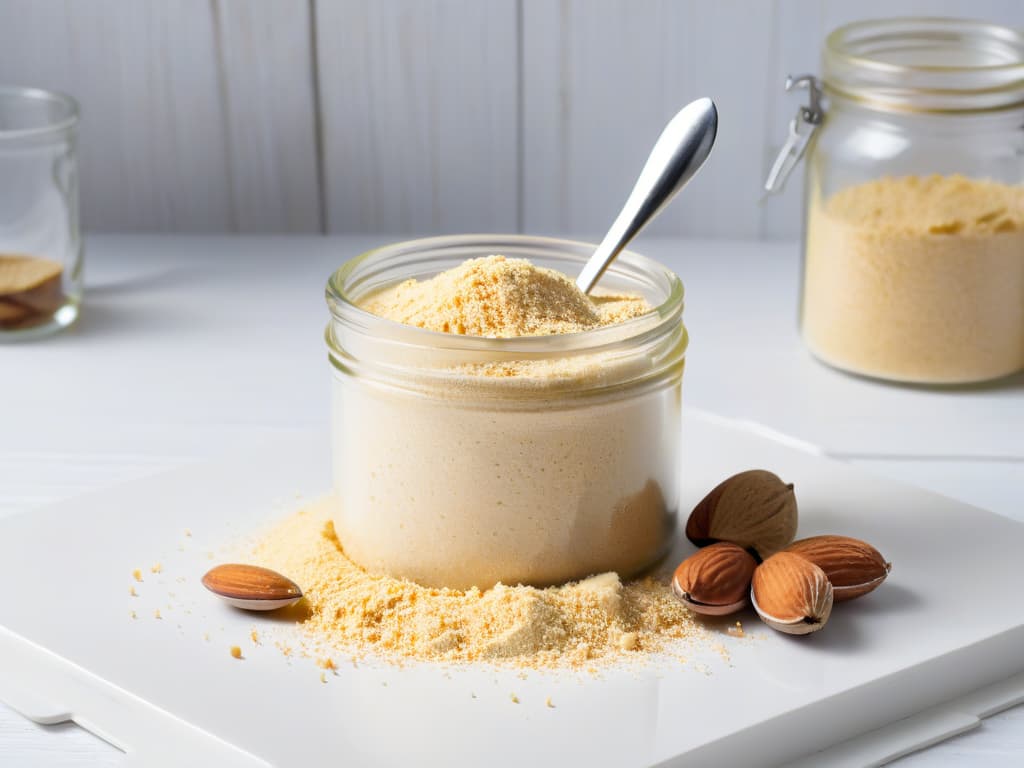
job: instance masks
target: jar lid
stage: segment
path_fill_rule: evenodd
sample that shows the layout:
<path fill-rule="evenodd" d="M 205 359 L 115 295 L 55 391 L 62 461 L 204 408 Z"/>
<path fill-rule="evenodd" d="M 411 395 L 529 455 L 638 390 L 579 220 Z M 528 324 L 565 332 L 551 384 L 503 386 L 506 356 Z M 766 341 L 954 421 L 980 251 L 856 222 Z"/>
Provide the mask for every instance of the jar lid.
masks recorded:
<path fill-rule="evenodd" d="M 1006 27 L 978 21 L 942 18 L 899 18 L 856 22 L 836 29 L 826 39 L 824 54 L 824 82 L 828 93 L 853 100 L 872 108 L 890 111 L 945 113 L 992 111 L 1024 106 L 1024 32 Z"/>

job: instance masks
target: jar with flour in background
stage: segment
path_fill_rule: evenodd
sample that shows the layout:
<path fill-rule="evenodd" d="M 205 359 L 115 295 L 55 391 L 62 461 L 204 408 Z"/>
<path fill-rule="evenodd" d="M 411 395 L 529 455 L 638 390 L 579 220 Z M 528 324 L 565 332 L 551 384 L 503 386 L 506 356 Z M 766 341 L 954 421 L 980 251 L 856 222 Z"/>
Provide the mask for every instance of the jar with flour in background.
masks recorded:
<path fill-rule="evenodd" d="M 791 123 L 790 135 L 765 184 L 769 193 L 777 190 L 807 151 L 801 321 L 803 339 L 815 357 L 837 368 L 875 378 L 923 384 L 960 384 L 999 379 L 1024 367 L 1024 33 L 983 22 L 948 19 L 889 19 L 853 23 L 833 31 L 825 42 L 822 80 L 807 75 L 788 79 L 787 88 L 806 87 L 810 98 Z"/>

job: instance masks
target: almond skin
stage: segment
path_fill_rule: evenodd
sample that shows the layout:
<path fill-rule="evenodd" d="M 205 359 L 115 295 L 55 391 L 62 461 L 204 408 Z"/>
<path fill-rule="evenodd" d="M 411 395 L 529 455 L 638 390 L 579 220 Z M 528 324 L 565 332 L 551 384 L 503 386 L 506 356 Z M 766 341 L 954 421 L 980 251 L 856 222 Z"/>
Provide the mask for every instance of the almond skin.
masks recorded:
<path fill-rule="evenodd" d="M 728 541 L 755 552 L 763 559 L 786 547 L 794 538 L 797 530 L 798 514 L 793 485 L 784 483 L 777 475 L 765 470 L 749 470 L 730 477 L 711 490 L 703 500 L 696 505 L 687 522 L 686 534 L 690 541 L 700 548 L 716 541 Z"/>
<path fill-rule="evenodd" d="M 833 535 L 821 535 L 800 540 L 787 547 L 785 551 L 798 555 L 814 563 L 824 571 L 833 587 L 835 602 L 850 600 L 873 591 L 884 581 L 891 569 L 891 564 L 871 545 L 861 540 L 850 537 Z"/>
<path fill-rule="evenodd" d="M 723 615 L 737 611 L 745 607 L 752 577 L 757 564 L 755 558 L 740 546 L 726 542 L 719 542 L 701 549 L 682 562 L 675 571 L 672 583 L 673 590 L 688 607 L 695 612 L 707 615 Z"/>
<path fill-rule="evenodd" d="M 807 634 L 821 629 L 828 620 L 834 601 L 832 586 L 823 570 L 805 558 L 789 552 L 780 552 L 767 559 L 757 567 L 752 580 L 751 598 L 755 609 L 762 620 L 774 629 L 789 634 Z"/>
<path fill-rule="evenodd" d="M 223 564 L 213 568 L 203 576 L 202 583 L 207 589 L 221 597 L 231 604 L 247 610 L 270 610 L 292 604 L 302 598 L 302 591 L 293 581 L 274 571 L 263 567 L 241 564 Z"/>

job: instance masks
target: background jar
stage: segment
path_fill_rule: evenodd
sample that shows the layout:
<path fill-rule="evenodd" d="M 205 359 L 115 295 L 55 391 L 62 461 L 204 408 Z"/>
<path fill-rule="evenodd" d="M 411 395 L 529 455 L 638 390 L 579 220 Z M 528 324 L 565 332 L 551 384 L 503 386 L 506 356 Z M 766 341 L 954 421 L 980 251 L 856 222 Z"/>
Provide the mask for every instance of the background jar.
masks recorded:
<path fill-rule="evenodd" d="M 602 279 L 602 287 L 642 293 L 657 310 L 647 315 L 605 328 L 557 336 L 491 339 L 433 332 L 374 316 L 355 306 L 362 297 L 408 278 L 425 279 L 477 256 L 499 253 L 575 275 L 593 250 L 588 244 L 523 236 L 453 236 L 406 242 L 369 252 L 345 264 L 328 281 L 327 298 L 332 314 L 326 335 L 333 372 L 333 466 L 337 504 L 333 524 L 346 554 L 368 570 L 404 577 L 429 586 L 490 588 L 495 583 L 549 585 L 614 570 L 627 577 L 652 565 L 667 551 L 676 523 L 679 500 L 680 394 L 687 335 L 682 323 L 683 293 L 680 279 L 651 260 L 624 252 Z"/>
<path fill-rule="evenodd" d="M 35 89 L 0 86 L 0 339 L 44 334 L 71 324 L 77 316 L 82 293 L 82 246 L 79 229 L 76 141 L 79 107 L 69 96 Z"/>
<path fill-rule="evenodd" d="M 813 353 L 826 363 L 858 374 L 900 381 L 939 384 L 975 382 L 1002 377 L 1024 368 L 1024 101 L 1024 39 L 1018 31 L 983 23 L 948 19 L 891 19 L 856 23 L 837 29 L 826 40 L 823 62 L 823 106 L 811 79 L 812 99 L 796 120 L 812 137 L 806 171 L 806 207 L 801 325 L 803 337 Z"/>

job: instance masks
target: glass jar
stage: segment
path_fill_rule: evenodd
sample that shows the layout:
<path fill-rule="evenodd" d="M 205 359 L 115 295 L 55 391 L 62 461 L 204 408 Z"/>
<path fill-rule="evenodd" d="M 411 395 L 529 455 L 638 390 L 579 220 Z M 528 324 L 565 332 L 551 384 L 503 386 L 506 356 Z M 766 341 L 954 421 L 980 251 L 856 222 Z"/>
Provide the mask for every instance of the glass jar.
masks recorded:
<path fill-rule="evenodd" d="M 67 96 L 35 89 L 0 86 L 0 340 L 43 334 L 65 327 L 76 319 L 82 292 L 82 245 L 79 231 L 76 144 L 78 113 L 77 103 Z"/>
<path fill-rule="evenodd" d="M 546 586 L 613 570 L 626 577 L 648 568 L 666 553 L 676 526 L 680 487 L 680 393 L 687 334 L 682 322 L 683 290 L 680 280 L 660 265 L 635 253 L 623 252 L 602 279 L 604 288 L 641 293 L 656 310 L 620 324 L 572 334 L 497 339 L 432 332 L 373 315 L 356 306 L 362 298 L 405 279 L 425 279 L 479 255 L 502 254 L 575 275 L 595 248 L 589 244 L 533 237 L 467 235 L 416 240 L 372 250 L 343 265 L 329 280 L 326 293 L 332 316 L 325 335 L 333 372 L 333 474 L 337 501 L 333 525 L 346 555 L 369 571 L 404 577 L 428 586 L 485 589 L 498 583 Z"/>
<path fill-rule="evenodd" d="M 831 33 L 825 42 L 822 84 L 806 75 L 786 83 L 810 87 L 811 101 L 791 124 L 791 138 L 768 183 L 771 190 L 808 145 L 801 329 L 811 353 L 828 364 L 858 374 L 903 382 L 953 384 L 995 379 L 1024 369 L 1024 102 L 1024 36 L 1018 31 L 985 23 L 947 19 L 890 19 L 853 23 Z"/>

